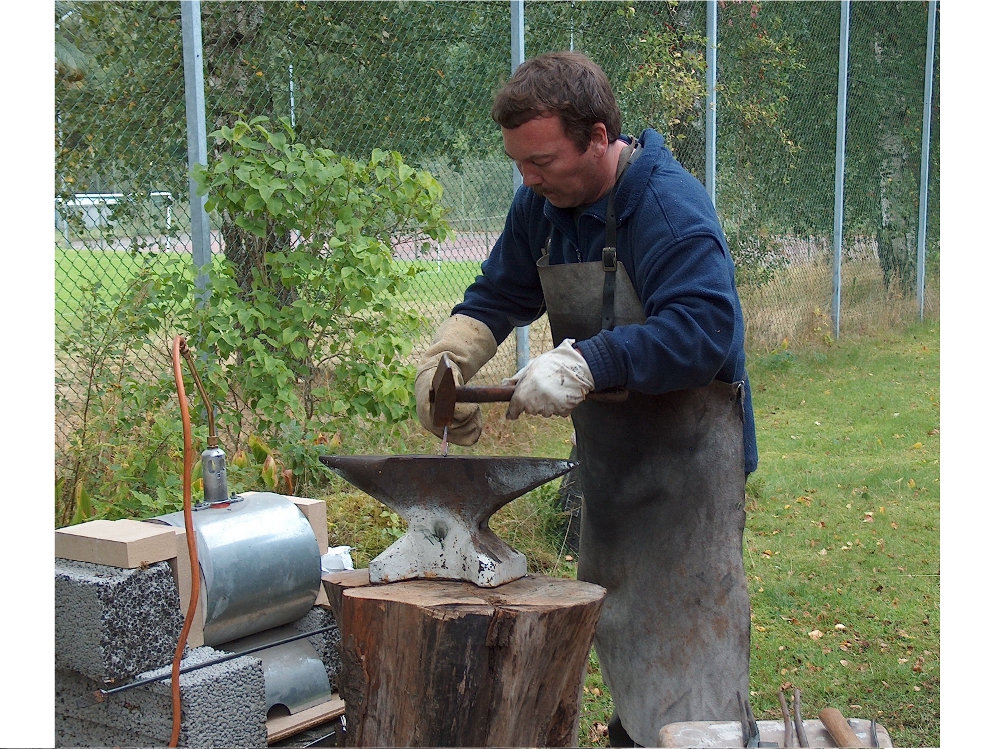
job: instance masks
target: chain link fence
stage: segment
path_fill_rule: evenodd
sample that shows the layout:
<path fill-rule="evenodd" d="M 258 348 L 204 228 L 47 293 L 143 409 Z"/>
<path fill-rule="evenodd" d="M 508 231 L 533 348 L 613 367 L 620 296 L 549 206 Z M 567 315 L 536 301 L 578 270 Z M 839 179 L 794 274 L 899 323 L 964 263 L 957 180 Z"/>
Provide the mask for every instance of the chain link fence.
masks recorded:
<path fill-rule="evenodd" d="M 395 259 L 420 267 L 408 298 L 426 320 L 417 352 L 469 285 L 501 232 L 513 189 L 513 172 L 489 113 L 493 93 L 510 74 L 511 5 L 507 2 L 286 2 L 201 3 L 206 118 L 209 131 L 233 122 L 236 115 L 289 119 L 301 142 L 363 160 L 376 148 L 399 151 L 410 165 L 428 170 L 440 181 L 454 238 L 419 253 L 417 237 L 396 237 Z M 121 304 L 145 273 L 192 262 L 181 16 L 179 2 L 59 2 L 55 4 L 56 69 L 55 178 L 57 473 L 74 486 L 85 466 L 72 458 L 82 432 L 101 406 L 94 384 L 170 378 L 168 332 Z M 718 2 L 717 207 L 737 263 L 750 349 L 773 350 L 784 342 L 833 336 L 831 300 L 840 3 Z M 852 3 L 840 333 L 861 334 L 915 319 L 916 253 L 927 4 L 907 2 Z M 684 167 L 706 179 L 706 2 L 578 2 L 525 4 L 525 54 L 571 48 L 592 56 L 606 71 L 620 97 L 625 132 L 638 135 L 646 126 L 661 130 Z M 935 77 L 927 243 L 926 315 L 938 315 L 938 85 Z M 492 382 L 513 373 L 516 359 L 512 335 L 481 376 Z M 549 345 L 545 319 L 531 326 L 531 355 Z M 213 215 L 212 254 L 228 252 L 222 224 Z"/>

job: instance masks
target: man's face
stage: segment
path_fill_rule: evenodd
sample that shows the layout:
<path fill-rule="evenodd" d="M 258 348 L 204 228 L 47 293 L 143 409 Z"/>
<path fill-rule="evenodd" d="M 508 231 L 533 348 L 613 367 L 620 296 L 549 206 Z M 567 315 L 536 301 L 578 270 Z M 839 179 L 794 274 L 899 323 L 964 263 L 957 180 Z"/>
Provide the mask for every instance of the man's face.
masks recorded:
<path fill-rule="evenodd" d="M 546 198 L 556 207 L 570 208 L 596 201 L 608 187 L 606 169 L 602 167 L 602 159 L 607 150 L 607 139 L 603 124 L 598 123 L 587 150 L 582 153 L 565 133 L 561 120 L 556 114 L 534 118 L 513 129 L 501 128 L 505 151 L 515 163 L 522 176 L 524 184 Z"/>

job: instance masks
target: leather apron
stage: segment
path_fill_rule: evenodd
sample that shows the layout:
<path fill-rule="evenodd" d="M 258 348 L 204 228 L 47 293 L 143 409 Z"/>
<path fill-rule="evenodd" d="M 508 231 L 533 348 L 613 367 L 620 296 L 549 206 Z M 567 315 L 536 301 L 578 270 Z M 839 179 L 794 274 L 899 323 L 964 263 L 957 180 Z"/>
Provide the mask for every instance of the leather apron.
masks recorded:
<path fill-rule="evenodd" d="M 572 411 L 580 464 L 576 470 L 583 492 L 578 578 L 604 587 L 608 591 L 594 641 L 602 672 L 624 729 L 640 746 L 657 746 L 659 728 L 674 721 L 742 719 L 737 694 L 748 695 L 750 609 L 742 553 L 745 490 L 742 385 L 716 381 L 706 387 L 657 395 L 632 391 L 623 403 L 586 400 Z M 565 338 L 587 339 L 606 327 L 646 322 L 641 303 L 614 249 L 614 217 L 609 209 L 611 221 L 604 261 L 549 265 L 547 253 L 537 263 L 555 346 Z M 609 289 L 613 289 L 613 306 L 608 303 Z"/>

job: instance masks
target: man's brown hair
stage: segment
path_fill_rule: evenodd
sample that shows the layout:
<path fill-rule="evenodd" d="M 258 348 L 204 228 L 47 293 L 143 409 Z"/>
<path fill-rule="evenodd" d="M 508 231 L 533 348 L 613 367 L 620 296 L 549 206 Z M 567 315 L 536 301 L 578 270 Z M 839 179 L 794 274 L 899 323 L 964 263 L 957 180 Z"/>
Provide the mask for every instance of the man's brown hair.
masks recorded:
<path fill-rule="evenodd" d="M 606 126 L 609 143 L 617 139 L 621 131 L 621 115 L 608 79 L 600 67 L 586 56 L 577 52 L 564 51 L 542 54 L 524 62 L 495 96 L 491 114 L 492 119 L 505 129 L 513 129 L 536 117 L 554 114 L 559 116 L 567 136 L 584 152 L 589 146 L 593 125 L 600 121 Z"/>

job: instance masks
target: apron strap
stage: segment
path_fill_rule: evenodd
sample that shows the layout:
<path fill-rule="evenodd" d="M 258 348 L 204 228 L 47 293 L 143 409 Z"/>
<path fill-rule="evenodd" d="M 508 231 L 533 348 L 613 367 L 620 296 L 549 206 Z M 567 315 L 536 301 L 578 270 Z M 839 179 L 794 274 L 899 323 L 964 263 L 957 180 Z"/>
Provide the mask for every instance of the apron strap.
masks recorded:
<path fill-rule="evenodd" d="M 606 239 L 602 254 L 602 260 L 605 273 L 602 301 L 601 317 L 603 330 L 611 330 L 614 326 L 614 310 L 615 284 L 617 265 L 616 234 L 616 217 L 614 207 L 617 188 L 621 178 L 630 164 L 632 157 L 640 147 L 635 139 L 631 138 L 628 147 L 622 150 L 616 171 L 616 180 L 609 193 L 606 216 Z"/>

